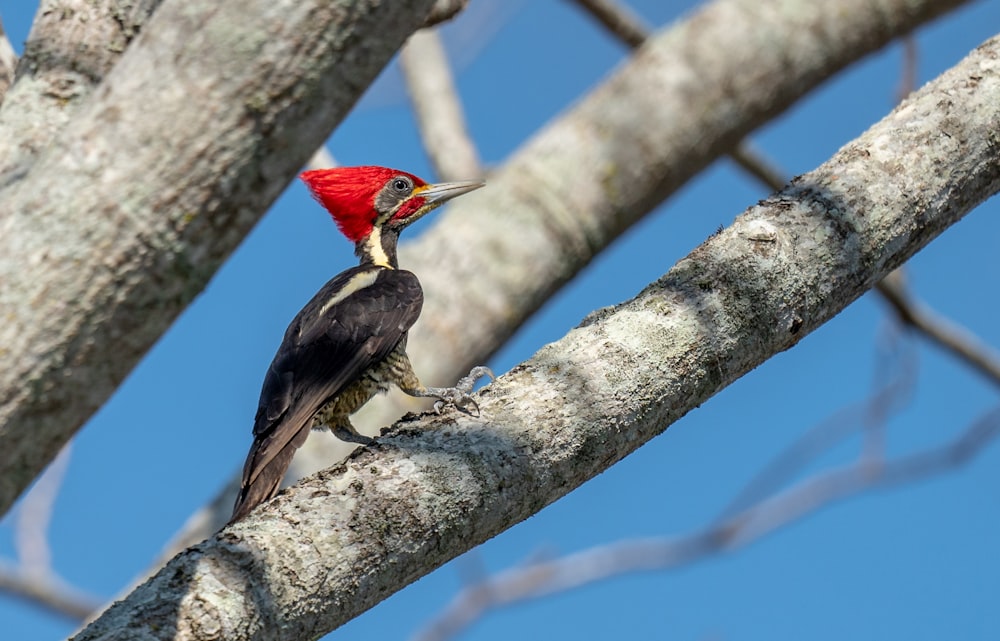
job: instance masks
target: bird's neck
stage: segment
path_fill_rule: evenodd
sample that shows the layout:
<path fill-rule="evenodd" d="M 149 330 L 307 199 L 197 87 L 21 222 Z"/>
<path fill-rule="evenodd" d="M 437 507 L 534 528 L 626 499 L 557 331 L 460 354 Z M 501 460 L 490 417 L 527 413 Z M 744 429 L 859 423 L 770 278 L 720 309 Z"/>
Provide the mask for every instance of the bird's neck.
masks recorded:
<path fill-rule="evenodd" d="M 398 231 L 378 227 L 374 227 L 371 233 L 357 242 L 355 252 L 362 265 L 369 264 L 394 269 L 398 269 L 397 254 Z"/>

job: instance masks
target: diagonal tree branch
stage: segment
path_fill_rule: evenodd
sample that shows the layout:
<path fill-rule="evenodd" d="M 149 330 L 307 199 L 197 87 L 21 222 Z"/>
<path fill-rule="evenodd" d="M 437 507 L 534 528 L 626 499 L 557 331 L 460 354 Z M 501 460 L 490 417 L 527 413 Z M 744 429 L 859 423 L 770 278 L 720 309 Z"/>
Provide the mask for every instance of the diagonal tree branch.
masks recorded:
<path fill-rule="evenodd" d="M 400 263 L 420 275 L 426 297 L 422 318 L 411 331 L 408 351 L 421 379 L 443 385 L 490 357 L 538 307 L 623 232 L 746 135 L 845 66 L 938 15 L 963 4 L 963 0 L 847 0 L 839 3 L 715 0 L 689 18 L 655 35 L 638 53 L 578 105 L 549 124 L 492 175 L 484 195 L 472 194 L 452 205 L 422 237 L 400 248 Z M 354 446 L 331 439 L 311 438 L 293 462 L 298 477 L 343 459 Z M 369 435 L 420 405 L 404 395 L 394 395 L 359 411 L 355 424 Z M 171 553 L 211 534 L 228 520 L 231 501 L 220 499 L 192 520 L 200 529 L 185 528 L 168 547 Z M 747 74 L 744 60 L 754 59 L 754 74 Z M 765 42 L 754 34 L 769 33 Z"/>
<path fill-rule="evenodd" d="M 0 306 L 6 315 L 0 329 L 0 348 L 5 364 L 0 377 L 0 513 L 4 511 L 90 414 L 98 407 L 198 291 L 314 151 L 317 137 L 325 137 L 429 10 L 433 0 L 408 0 L 404 2 L 259 0 L 198 3 L 169 0 L 159 8 L 92 97 L 25 177 L 6 189 L 0 202 Z"/>
<path fill-rule="evenodd" d="M 595 313 L 563 339 L 548 346 L 490 386 L 481 398 L 481 417 L 452 414 L 404 420 L 374 446 L 290 489 L 246 519 L 182 554 L 81 633 L 77 640 L 252 638 L 294 639 L 317 636 L 333 629 L 427 572 L 543 508 L 630 453 L 689 411 L 769 357 L 790 347 L 836 314 L 1000 187 L 1000 37 L 991 39 L 817 169 L 793 181 L 785 190 L 750 208 L 728 228 L 710 238 L 632 301 Z"/>
<path fill-rule="evenodd" d="M 454 637 L 489 611 L 638 571 L 661 571 L 692 563 L 711 555 L 738 549 L 837 502 L 865 493 L 931 477 L 960 467 L 996 440 L 1000 429 L 1000 410 L 993 410 L 948 443 L 872 467 L 863 461 L 812 477 L 785 491 L 701 530 L 682 536 L 620 541 L 595 547 L 560 558 L 511 569 L 476 583 L 459 593 L 443 611 L 413 637 L 413 641 L 443 641 Z"/>

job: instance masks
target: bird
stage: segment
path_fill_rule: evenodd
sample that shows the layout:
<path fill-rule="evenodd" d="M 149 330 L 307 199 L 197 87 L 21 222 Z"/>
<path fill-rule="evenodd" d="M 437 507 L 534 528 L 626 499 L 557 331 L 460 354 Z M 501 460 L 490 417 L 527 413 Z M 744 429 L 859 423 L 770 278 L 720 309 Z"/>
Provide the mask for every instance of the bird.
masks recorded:
<path fill-rule="evenodd" d="M 434 398 L 436 412 L 449 403 L 465 413 L 478 408 L 470 393 L 477 379 L 494 376 L 486 366 L 475 367 L 452 388 L 425 387 L 414 373 L 406 351 L 407 334 L 421 312 L 423 297 L 420 282 L 412 272 L 398 268 L 397 243 L 401 231 L 445 202 L 484 186 L 483 180 L 430 184 L 410 173 L 377 165 L 310 170 L 299 175 L 314 197 L 328 211 L 342 234 L 354 244 L 359 264 L 340 273 L 327 282 L 292 320 L 264 377 L 253 427 L 253 441 L 244 465 L 240 489 L 229 523 L 241 520 L 259 504 L 274 497 L 297 449 L 304 443 L 311 429 L 328 430 L 341 440 L 366 445 L 374 440 L 357 432 L 349 417 L 376 395 L 394 385 L 410 396 Z"/>

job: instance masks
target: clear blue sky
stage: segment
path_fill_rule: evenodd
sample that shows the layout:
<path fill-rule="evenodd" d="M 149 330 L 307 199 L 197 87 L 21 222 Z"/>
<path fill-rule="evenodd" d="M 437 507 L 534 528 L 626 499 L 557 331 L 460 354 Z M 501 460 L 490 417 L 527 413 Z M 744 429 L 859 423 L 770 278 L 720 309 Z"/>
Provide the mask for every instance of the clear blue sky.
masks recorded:
<path fill-rule="evenodd" d="M 1000 446 L 955 473 L 836 505 L 741 550 L 673 571 L 628 576 L 488 615 L 461 638 L 482 641 L 516 638 L 579 639 L 904 639 L 1000 639 Z M 109 598 L 144 569 L 191 513 L 210 499 L 243 462 L 263 373 L 290 318 L 326 279 L 354 262 L 351 249 L 297 181 L 113 397 L 79 434 L 50 530 L 55 566 L 72 584 Z M 619 464 L 544 511 L 408 588 L 330 636 L 339 639 L 406 639 L 451 599 L 469 568 L 499 571 L 536 554 L 558 555 L 625 538 L 683 534 L 706 524 L 783 446 L 839 409 L 863 400 L 881 380 L 888 321 L 882 302 L 868 294 L 793 349 L 759 367 Z M 527 136 L 600 81 L 627 53 L 565 0 L 476 0 L 448 35 L 459 53 L 459 80 L 472 134 L 486 162 L 498 164 Z M 593 308 L 625 300 L 765 193 L 724 159 L 715 164 L 624 237 L 549 303 L 490 363 L 502 373 L 572 327 Z M 894 45 L 847 70 L 752 138 L 789 173 L 809 171 L 889 111 L 900 75 L 901 46 Z M 1000 345 L 996 289 L 1000 212 L 995 198 L 945 233 L 910 263 L 909 278 L 919 296 L 993 345 Z M 914 342 L 919 368 L 912 400 L 889 424 L 888 449 L 895 455 L 944 442 L 997 403 L 996 389 L 936 349 Z M 330 149 L 343 164 L 387 164 L 433 178 L 393 70 L 334 134 Z M 955 63 L 1000 27 L 1000 2 L 978 2 L 919 31 L 921 85 Z M 0 594 L 1 637 L 26 641 L 60 639 L 74 626 Z M 0 10 L 16 50 L 21 51 L 35 4 L 8 2 Z M 694 2 L 632 1 L 651 25 L 665 25 Z M 853 460 L 859 443 L 852 441 L 822 457 L 809 471 Z M 13 554 L 10 518 L 0 523 L 0 558 Z"/>

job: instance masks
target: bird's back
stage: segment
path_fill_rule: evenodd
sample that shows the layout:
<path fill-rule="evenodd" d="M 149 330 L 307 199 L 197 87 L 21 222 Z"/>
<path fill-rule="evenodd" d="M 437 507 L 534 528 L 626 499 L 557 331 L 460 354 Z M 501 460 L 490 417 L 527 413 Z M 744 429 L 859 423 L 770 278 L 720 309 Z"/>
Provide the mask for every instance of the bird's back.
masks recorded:
<path fill-rule="evenodd" d="M 288 327 L 283 340 L 265 376 L 253 431 L 254 441 L 244 466 L 241 491 L 231 520 L 237 520 L 277 492 L 294 453 L 306 441 L 313 418 L 320 409 L 392 353 L 405 339 L 407 332 L 419 316 L 423 298 L 418 280 L 411 272 L 373 265 L 362 265 L 345 271 L 330 280 L 299 313 Z"/>

